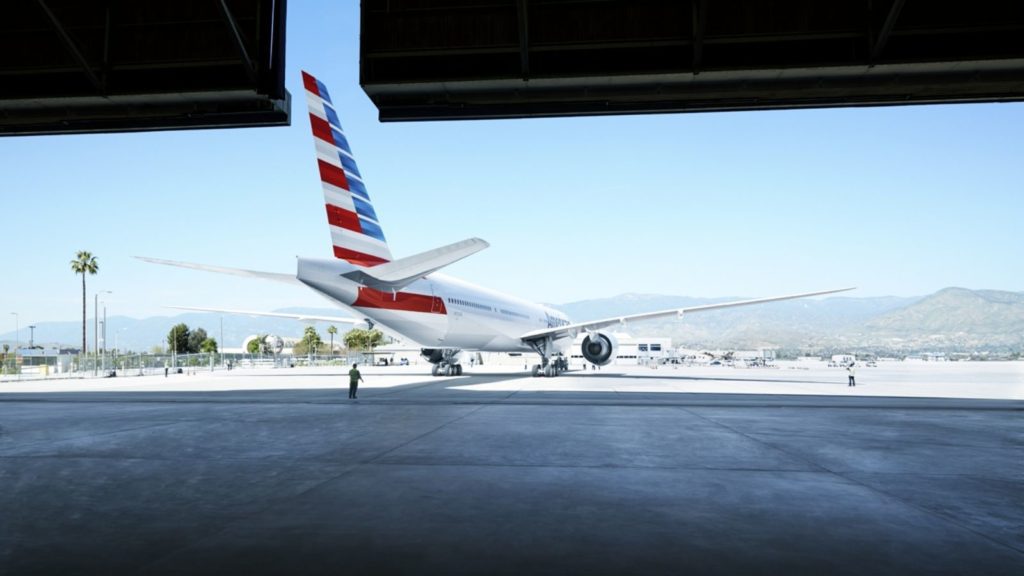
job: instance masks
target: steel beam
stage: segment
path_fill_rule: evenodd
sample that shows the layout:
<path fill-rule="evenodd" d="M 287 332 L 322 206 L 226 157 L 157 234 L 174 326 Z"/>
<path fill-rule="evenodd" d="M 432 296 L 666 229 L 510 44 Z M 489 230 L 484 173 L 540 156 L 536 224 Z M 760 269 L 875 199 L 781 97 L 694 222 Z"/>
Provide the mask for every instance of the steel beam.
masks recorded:
<path fill-rule="evenodd" d="M 528 80 L 530 75 L 529 56 L 529 38 L 528 15 L 528 0 L 518 0 L 517 5 L 517 11 L 519 35 L 521 73 L 523 80 Z"/>
<path fill-rule="evenodd" d="M 45 0 L 35 0 L 43 11 L 53 26 L 65 47 L 76 61 L 91 83 L 99 94 L 105 93 L 104 85 L 96 75 L 65 29 L 45 2 Z"/>
<path fill-rule="evenodd" d="M 884 23 L 871 51 L 870 58 L 870 62 L 872 66 L 880 55 L 885 46 L 905 2 L 905 0 L 894 0 Z"/>
<path fill-rule="evenodd" d="M 241 58 L 243 67 L 250 82 L 256 83 L 256 72 L 251 59 L 249 57 L 240 31 L 234 18 L 226 4 L 225 0 L 219 0 L 218 4 L 240 57 Z"/>

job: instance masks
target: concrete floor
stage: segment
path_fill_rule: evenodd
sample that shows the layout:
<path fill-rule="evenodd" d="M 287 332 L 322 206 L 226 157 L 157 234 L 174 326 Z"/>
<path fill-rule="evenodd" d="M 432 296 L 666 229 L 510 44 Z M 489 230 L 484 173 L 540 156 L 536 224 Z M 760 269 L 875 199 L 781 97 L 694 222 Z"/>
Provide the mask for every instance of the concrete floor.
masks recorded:
<path fill-rule="evenodd" d="M 411 367 L 402 373 L 370 371 L 358 404 L 347 401 L 337 371 L 246 372 L 79 382 L 51 390 L 46 383 L 0 394 L 0 574 L 350 574 L 373 573 L 507 574 L 636 573 L 1023 574 L 1024 559 L 1024 402 L 1018 400 L 891 398 L 855 394 L 836 385 L 831 395 L 722 394 L 633 390 L 642 374 L 593 373 L 540 382 L 504 372 L 436 380 Z M 690 375 L 695 388 L 708 384 L 701 377 Z"/>

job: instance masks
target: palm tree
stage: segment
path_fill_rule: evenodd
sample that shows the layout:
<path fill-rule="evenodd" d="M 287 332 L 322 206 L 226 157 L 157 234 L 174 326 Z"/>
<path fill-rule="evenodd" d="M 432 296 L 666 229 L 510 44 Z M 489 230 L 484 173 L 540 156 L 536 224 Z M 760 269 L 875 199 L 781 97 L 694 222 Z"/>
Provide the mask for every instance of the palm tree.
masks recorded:
<path fill-rule="evenodd" d="M 327 331 L 330 336 L 330 350 L 329 355 L 333 357 L 334 353 L 333 340 L 334 336 L 338 331 L 336 327 L 331 324 L 327 329 Z"/>
<path fill-rule="evenodd" d="M 98 263 L 96 258 L 88 251 L 78 251 L 75 259 L 70 262 L 73 272 L 82 275 L 82 299 L 83 303 L 82 310 L 82 353 L 86 354 L 86 308 L 87 304 L 86 297 L 86 274 L 95 275 L 98 271 Z"/>

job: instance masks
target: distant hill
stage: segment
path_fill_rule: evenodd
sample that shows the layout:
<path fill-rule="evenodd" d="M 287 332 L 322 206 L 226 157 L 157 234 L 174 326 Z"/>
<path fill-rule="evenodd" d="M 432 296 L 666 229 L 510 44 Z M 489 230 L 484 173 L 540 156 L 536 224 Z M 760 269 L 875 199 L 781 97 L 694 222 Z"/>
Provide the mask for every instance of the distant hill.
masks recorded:
<path fill-rule="evenodd" d="M 674 318 L 632 324 L 623 329 L 635 335 L 670 336 L 675 344 L 692 347 L 747 349 L 765 347 L 794 349 L 807 348 L 902 352 L 923 351 L 1020 351 L 1024 346 L 1024 293 L 947 288 L 928 296 L 907 298 L 895 297 L 859 298 L 846 296 L 781 302 L 687 315 L 682 322 Z M 175 316 L 138 319 L 117 316 L 109 318 L 108 349 L 118 343 L 122 348 L 143 351 L 164 343 L 171 326 L 180 322 L 202 328 L 219 341 L 222 314 L 188 313 Z M 555 306 L 577 322 L 656 310 L 679 308 L 738 299 L 743 297 L 705 298 L 633 293 L 609 298 L 580 301 Z M 260 333 L 299 337 L 305 327 L 302 323 L 285 319 L 223 315 L 224 339 L 228 347 L 239 347 L 248 335 Z M 78 347 L 81 336 L 79 321 L 38 323 L 35 332 L 37 344 L 57 343 Z M 339 309 L 284 308 L 280 312 L 343 316 Z M 13 342 L 15 334 L 0 334 L 0 342 Z M 326 323 L 318 323 L 318 329 L 325 337 Z M 21 330 L 22 342 L 27 341 L 27 330 Z M 92 327 L 90 318 L 89 335 L 91 343 Z"/>
<path fill-rule="evenodd" d="M 864 327 L 865 333 L 878 340 L 898 340 L 922 343 L 927 340 L 937 345 L 969 348 L 983 346 L 1020 346 L 1024 341 L 1024 293 L 989 290 L 972 290 L 961 288 L 946 288 L 919 301 L 912 306 L 901 308 L 867 321 Z"/>

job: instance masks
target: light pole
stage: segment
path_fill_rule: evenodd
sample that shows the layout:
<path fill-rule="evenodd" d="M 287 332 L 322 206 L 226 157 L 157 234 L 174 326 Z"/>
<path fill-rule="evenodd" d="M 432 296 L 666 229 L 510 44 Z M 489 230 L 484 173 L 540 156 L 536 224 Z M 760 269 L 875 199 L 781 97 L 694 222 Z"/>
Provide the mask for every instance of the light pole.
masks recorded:
<path fill-rule="evenodd" d="M 106 303 L 104 300 L 103 305 L 103 315 L 101 336 L 102 336 L 101 342 L 102 342 L 101 350 L 102 366 L 102 370 L 106 373 L 106 344 L 107 324 Z"/>
<path fill-rule="evenodd" d="M 99 340 L 98 335 L 98 295 L 102 293 L 111 294 L 111 291 L 104 290 L 95 293 L 94 296 L 94 360 L 94 377 L 97 373 L 97 363 L 99 347 L 98 344 Z"/>
<path fill-rule="evenodd" d="M 30 349 L 34 348 L 34 330 L 36 326 L 35 325 L 31 325 L 29 326 L 30 330 L 30 345 L 29 347 Z"/>

